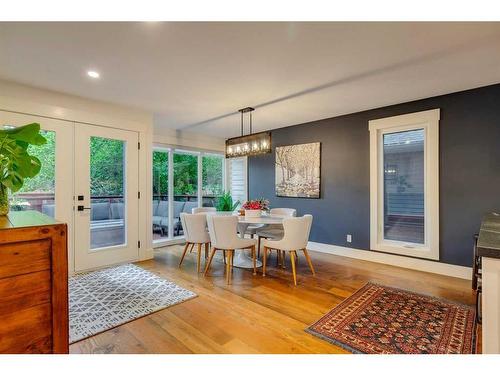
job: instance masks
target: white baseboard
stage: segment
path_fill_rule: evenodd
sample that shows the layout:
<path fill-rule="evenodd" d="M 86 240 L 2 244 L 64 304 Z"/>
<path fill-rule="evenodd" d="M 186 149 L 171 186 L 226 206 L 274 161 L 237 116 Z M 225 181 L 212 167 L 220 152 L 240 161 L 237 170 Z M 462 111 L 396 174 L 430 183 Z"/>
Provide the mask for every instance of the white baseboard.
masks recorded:
<path fill-rule="evenodd" d="M 153 242 L 153 249 L 154 249 L 167 246 L 181 244 L 185 242 L 185 240 L 183 236 L 182 236 L 171 239 L 170 239 Z"/>
<path fill-rule="evenodd" d="M 366 250 L 357 249 L 328 244 L 313 242 L 309 242 L 307 248 L 312 251 L 320 252 L 352 258 L 386 264 L 401 267 L 449 276 L 470 280 L 472 276 L 472 268 L 468 267 L 454 265 L 432 261 L 389 254 Z"/>

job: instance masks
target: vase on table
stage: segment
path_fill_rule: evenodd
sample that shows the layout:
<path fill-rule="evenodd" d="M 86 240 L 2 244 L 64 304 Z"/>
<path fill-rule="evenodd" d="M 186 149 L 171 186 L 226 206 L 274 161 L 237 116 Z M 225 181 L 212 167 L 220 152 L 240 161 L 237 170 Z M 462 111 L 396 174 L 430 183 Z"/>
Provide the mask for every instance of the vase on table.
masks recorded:
<path fill-rule="evenodd" d="M 262 212 L 260 209 L 245 209 L 245 217 L 250 218 L 257 218 L 261 216 Z"/>
<path fill-rule="evenodd" d="M 9 201 L 8 188 L 1 184 L 0 185 L 0 216 L 4 216 L 8 214 L 9 212 Z"/>

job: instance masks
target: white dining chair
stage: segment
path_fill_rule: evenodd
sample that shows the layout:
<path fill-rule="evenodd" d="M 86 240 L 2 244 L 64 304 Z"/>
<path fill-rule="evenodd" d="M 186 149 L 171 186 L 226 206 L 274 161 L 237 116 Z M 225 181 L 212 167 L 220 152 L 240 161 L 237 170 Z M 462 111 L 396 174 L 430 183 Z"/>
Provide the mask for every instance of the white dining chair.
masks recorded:
<path fill-rule="evenodd" d="M 212 215 L 208 215 L 206 215 L 207 219 L 208 227 L 212 248 L 205 270 L 205 275 L 208 273 L 214 256 L 217 250 L 222 250 L 225 258 L 227 253 L 226 266 L 226 273 L 227 283 L 230 284 L 234 253 L 235 249 L 250 249 L 252 254 L 253 266 L 253 274 L 256 274 L 256 239 L 250 239 L 240 238 L 237 234 L 238 216 L 226 216 Z"/>
<path fill-rule="evenodd" d="M 197 207 L 192 209 L 192 214 L 204 213 L 211 212 L 216 212 L 216 208 L 214 207 Z"/>
<path fill-rule="evenodd" d="M 197 246 L 197 272 L 200 272 L 201 264 L 201 260 L 202 244 L 205 248 L 205 258 L 207 258 L 210 241 L 210 237 L 207 228 L 206 214 L 197 214 L 181 213 L 180 216 L 182 226 L 186 243 L 179 265 L 180 268 L 182 264 L 189 247 L 191 245 L 191 252 L 196 244 Z"/>
<path fill-rule="evenodd" d="M 284 219 L 283 222 L 284 233 L 283 238 L 277 240 L 265 239 L 263 241 L 263 276 L 265 276 L 268 251 L 273 249 L 289 253 L 291 261 L 294 284 L 297 285 L 296 267 L 297 251 L 303 251 L 312 274 L 315 275 L 315 273 L 310 257 L 306 248 L 308 241 L 313 218 L 312 215 L 305 215 L 302 217 L 292 217 Z"/>
<path fill-rule="evenodd" d="M 258 240 L 257 252 L 259 253 L 257 255 L 260 259 L 261 238 L 274 239 L 278 239 L 283 237 L 283 226 L 280 224 L 270 224 L 265 226 L 262 228 L 257 230 L 256 233 Z M 276 216 L 287 217 L 296 217 L 297 212 L 296 209 L 290 208 L 272 208 L 270 211 L 270 215 Z M 278 251 L 278 264 L 280 261 L 280 254 Z"/>

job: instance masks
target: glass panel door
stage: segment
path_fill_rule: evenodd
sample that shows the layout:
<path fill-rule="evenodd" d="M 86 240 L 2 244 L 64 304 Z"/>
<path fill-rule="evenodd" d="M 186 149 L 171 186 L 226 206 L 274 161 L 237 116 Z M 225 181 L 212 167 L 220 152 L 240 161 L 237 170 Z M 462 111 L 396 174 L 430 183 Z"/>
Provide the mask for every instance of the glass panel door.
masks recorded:
<path fill-rule="evenodd" d="M 100 137 L 90 136 L 90 194 L 91 204 L 90 245 L 91 249 L 98 249 L 112 246 L 123 245 L 126 243 L 125 232 L 125 222 L 124 218 L 125 208 L 124 190 L 125 184 L 125 141 Z"/>
<path fill-rule="evenodd" d="M 152 221 L 153 241 L 165 239 L 169 238 L 169 225 L 168 212 L 169 204 L 168 185 L 169 177 L 168 169 L 169 155 L 168 150 L 162 150 L 158 149 L 153 151 L 153 169 L 152 173 L 153 181 L 153 192 L 152 215 Z"/>
<path fill-rule="evenodd" d="M 181 151 L 176 150 L 173 155 L 174 166 L 174 190 L 173 213 L 172 221 L 173 229 L 173 235 L 176 236 L 182 235 L 182 227 L 180 221 L 180 213 L 183 212 L 191 213 L 193 208 L 198 207 L 198 154 Z"/>
<path fill-rule="evenodd" d="M 29 146 L 28 152 L 40 159 L 42 165 L 39 174 L 33 178 L 25 179 L 23 187 L 17 192 L 10 194 L 10 211 L 36 210 L 71 225 L 72 211 L 71 199 L 72 195 L 72 162 L 73 152 L 72 147 L 73 123 L 29 115 L 19 114 L 6 111 L 0 111 L 0 128 L 17 127 L 32 123 L 39 123 L 41 127 L 41 132 L 47 140 L 47 144 L 40 146 Z"/>
<path fill-rule="evenodd" d="M 202 206 L 208 207 L 215 206 L 217 197 L 223 192 L 224 184 L 223 185 L 224 156 L 213 154 L 204 154 L 202 157 L 202 200 L 203 198 Z"/>
<path fill-rule="evenodd" d="M 138 259 L 138 134 L 134 132 L 77 124 L 75 128 L 75 137 L 78 141 L 75 146 L 75 268 L 79 271 Z"/>

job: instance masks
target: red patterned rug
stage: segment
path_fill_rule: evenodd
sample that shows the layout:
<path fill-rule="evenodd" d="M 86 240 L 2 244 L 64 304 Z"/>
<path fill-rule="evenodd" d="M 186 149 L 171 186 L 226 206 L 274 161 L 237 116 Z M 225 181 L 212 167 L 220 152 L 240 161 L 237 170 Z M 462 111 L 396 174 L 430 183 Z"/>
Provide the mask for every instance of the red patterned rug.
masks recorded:
<path fill-rule="evenodd" d="M 469 354 L 476 352 L 476 335 L 475 308 L 399 289 L 368 283 L 320 319 L 306 330 L 312 334 L 355 353 L 380 354 Z"/>

